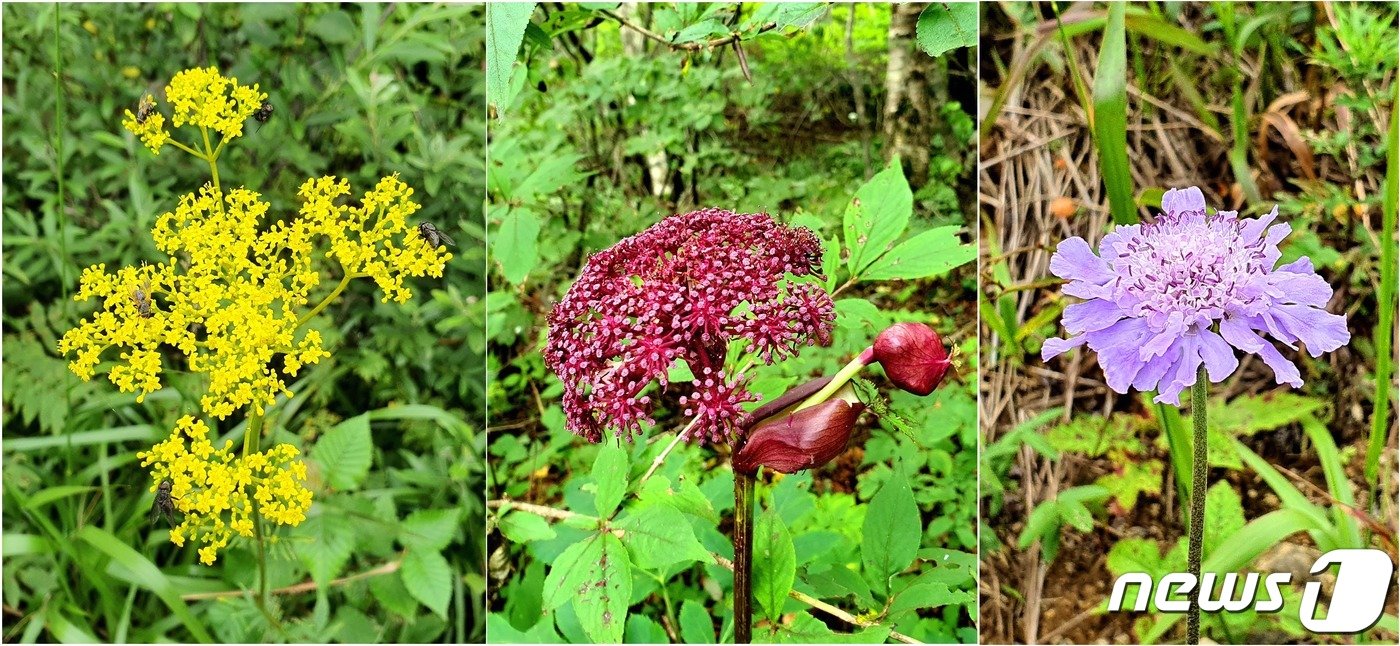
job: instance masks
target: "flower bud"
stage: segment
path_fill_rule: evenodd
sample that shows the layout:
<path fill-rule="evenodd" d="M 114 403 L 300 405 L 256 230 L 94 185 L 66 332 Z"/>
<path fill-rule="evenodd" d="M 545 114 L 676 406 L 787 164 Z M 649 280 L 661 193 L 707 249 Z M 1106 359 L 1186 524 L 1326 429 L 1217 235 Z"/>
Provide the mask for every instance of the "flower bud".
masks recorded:
<path fill-rule="evenodd" d="M 898 323 L 884 330 L 876 339 L 873 347 L 875 360 L 881 364 L 887 376 L 895 385 L 908 392 L 921 396 L 929 395 L 943 379 L 951 363 L 944 345 L 936 332 L 927 325 L 916 323 Z"/>
<path fill-rule="evenodd" d="M 857 418 L 866 407 L 859 402 L 850 386 L 843 387 L 835 396 L 821 403 L 793 412 L 801 401 L 830 381 L 830 376 L 803 384 L 755 411 L 755 424 L 749 429 L 746 444 L 731 458 L 736 472 L 753 474 L 762 466 L 785 474 L 823 466 L 844 452 Z"/>

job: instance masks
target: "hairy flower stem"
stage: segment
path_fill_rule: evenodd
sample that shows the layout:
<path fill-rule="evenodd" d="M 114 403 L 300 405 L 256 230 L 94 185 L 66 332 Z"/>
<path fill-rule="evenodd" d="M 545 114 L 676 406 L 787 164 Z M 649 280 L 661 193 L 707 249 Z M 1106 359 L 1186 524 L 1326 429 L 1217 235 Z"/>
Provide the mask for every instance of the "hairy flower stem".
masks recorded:
<path fill-rule="evenodd" d="M 754 475 L 735 472 L 735 504 L 733 537 L 734 555 L 734 581 L 735 643 L 751 643 L 752 609 L 752 569 L 754 494 Z"/>
<path fill-rule="evenodd" d="M 1207 449 L 1207 432 L 1206 399 L 1207 381 L 1206 368 L 1203 363 L 1198 369 L 1195 383 L 1192 387 L 1192 414 L 1194 425 L 1194 448 L 1190 502 L 1191 508 L 1191 518 L 1188 541 L 1188 571 L 1193 576 L 1198 588 L 1201 584 L 1201 568 L 1203 541 L 1203 528 L 1206 509 Z M 1190 598 L 1187 617 L 1187 644 L 1195 645 L 1200 643 L 1200 624 L 1199 589 L 1194 589 Z"/>

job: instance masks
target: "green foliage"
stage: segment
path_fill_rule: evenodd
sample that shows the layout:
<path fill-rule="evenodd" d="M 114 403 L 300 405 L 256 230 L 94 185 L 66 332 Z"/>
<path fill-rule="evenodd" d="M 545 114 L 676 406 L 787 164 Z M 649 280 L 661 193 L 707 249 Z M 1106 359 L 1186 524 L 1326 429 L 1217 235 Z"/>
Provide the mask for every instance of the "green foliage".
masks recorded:
<path fill-rule="evenodd" d="M 468 528 L 481 526 L 485 231 L 479 207 L 485 194 L 482 107 L 483 8 L 461 5 L 33 5 L 4 7 L 4 232 L 6 605 L 21 612 L 9 639 L 35 641 L 471 641 L 483 638 L 484 540 Z M 166 436 L 180 415 L 196 410 L 202 386 L 187 371 L 168 370 L 168 386 L 139 404 L 104 381 L 80 382 L 54 354 L 56 335 L 88 311 L 71 300 L 79 270 L 91 264 L 132 265 L 157 258 L 148 233 L 160 213 L 174 209 L 179 191 L 207 180 L 190 167 L 152 156 L 118 125 L 117 116 L 182 68 L 209 64 L 269 93 L 276 110 L 267 124 L 249 123 L 245 137 L 220 160 L 228 181 L 257 188 L 283 217 L 297 209 L 296 188 L 307 177 L 335 173 L 361 189 L 395 171 L 416 190 L 419 214 L 458 242 L 443 280 L 422 280 L 409 307 L 381 305 L 374 286 L 354 285 L 322 315 L 321 333 L 335 356 L 298 375 L 294 399 L 279 403 L 268 422 L 273 439 L 306 449 L 315 499 L 310 518 L 270 544 L 271 588 L 314 581 L 317 591 L 277 595 L 269 617 L 243 593 L 255 586 L 253 545 L 235 542 L 212 568 L 197 564 L 193 550 L 170 547 L 161 526 L 149 524 L 150 482 L 134 454 Z M 242 434 L 230 421 L 215 427 L 216 444 Z M 179 599 L 195 593 L 230 593 L 221 599 Z M 336 582 L 348 573 L 371 576 Z"/>
<path fill-rule="evenodd" d="M 941 2 L 929 4 L 920 14 L 917 24 L 917 38 L 920 48 L 929 55 L 936 57 L 954 49 L 977 46 L 979 33 L 978 24 L 978 6 L 974 3 L 952 3 Z"/>

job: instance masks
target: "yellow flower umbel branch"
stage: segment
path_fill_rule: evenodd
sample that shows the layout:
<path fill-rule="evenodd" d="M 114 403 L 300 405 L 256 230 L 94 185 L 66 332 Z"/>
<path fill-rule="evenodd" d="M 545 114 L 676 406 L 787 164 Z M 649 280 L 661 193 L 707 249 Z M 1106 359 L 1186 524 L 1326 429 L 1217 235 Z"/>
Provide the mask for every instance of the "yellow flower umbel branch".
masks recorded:
<path fill-rule="evenodd" d="M 139 455 L 153 477 L 152 492 L 169 479 L 173 504 L 185 517 L 170 533 L 172 543 L 199 542 L 200 561 L 210 565 L 235 535 L 257 540 L 261 590 L 266 591 L 264 541 L 266 525 L 299 525 L 311 504 L 312 492 L 303 486 L 307 471 L 294 446 L 281 444 L 260 452 L 266 412 L 279 395 L 292 396 L 286 379 L 329 356 L 319 332 L 304 328 L 356 278 L 369 277 L 381 288 L 383 301 L 407 302 L 412 296 L 406 277 L 441 276 L 451 254 L 424 236 L 409 218 L 422 207 L 413 200 L 413 190 L 392 174 L 351 204 L 349 182 L 329 176 L 311 179 L 301 185 L 299 213 L 285 220 L 269 215 L 273 208 L 257 193 L 241 186 L 226 191 L 220 184 L 218 160 L 228 142 L 243 135 L 243 125 L 268 99 L 256 86 L 244 86 L 211 68 L 185 70 L 175 75 L 165 90 L 170 116 L 168 123 L 152 96 L 143 96 L 135 114 L 128 109 L 122 123 L 156 155 L 166 143 L 208 164 L 211 182 L 181 197 L 175 209 L 160 216 L 151 232 L 155 246 L 169 258 L 161 263 L 109 270 L 102 263 L 83 270 L 76 301 L 98 300 L 99 309 L 60 339 L 58 351 L 73 357 L 69 368 L 84 381 L 92 378 L 107 355 L 107 378 L 123 392 L 137 392 L 137 402 L 160 387 L 164 363 L 180 355 L 187 369 L 209 380 L 200 404 L 205 415 L 224 419 L 245 409 L 248 416 L 241 454 L 233 456 L 231 442 L 216 450 L 207 438 L 210 429 L 194 416 L 184 416 L 166 440 Z M 334 289 L 312 304 L 325 274 L 341 276 Z M 197 129 L 198 142 L 182 142 L 165 127 Z"/>

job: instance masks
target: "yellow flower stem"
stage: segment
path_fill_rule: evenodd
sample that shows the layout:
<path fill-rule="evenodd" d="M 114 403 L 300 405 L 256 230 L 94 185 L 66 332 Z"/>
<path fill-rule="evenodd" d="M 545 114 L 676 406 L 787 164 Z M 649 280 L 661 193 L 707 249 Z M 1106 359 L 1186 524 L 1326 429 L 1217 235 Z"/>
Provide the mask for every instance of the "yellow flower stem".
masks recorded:
<path fill-rule="evenodd" d="M 265 544 L 260 512 L 256 496 L 250 496 L 250 501 L 254 508 L 253 519 L 257 549 L 258 571 L 259 569 L 257 604 L 264 612 L 268 595 Z M 245 459 L 249 456 L 257 453 L 260 449 L 260 441 L 264 423 L 264 416 L 260 414 L 253 414 L 249 417 L 244 437 L 243 455 Z"/>
<path fill-rule="evenodd" d="M 212 160 L 216 161 L 220 155 L 225 145 L 229 140 L 229 138 L 225 136 L 220 141 L 217 147 L 213 151 L 211 156 Z"/>
<path fill-rule="evenodd" d="M 173 146 L 186 152 L 202 160 L 205 159 L 205 155 L 185 145 L 174 139 L 169 139 L 168 143 Z"/>
<path fill-rule="evenodd" d="M 353 274 L 347 273 L 331 293 L 310 311 L 299 319 L 295 328 L 299 329 L 318 314 L 339 296 L 353 279 L 367 275 L 365 274 Z"/>
<path fill-rule="evenodd" d="M 205 152 L 203 158 L 208 162 L 211 172 L 211 179 L 213 187 L 220 196 L 219 205 L 222 213 L 222 196 L 215 152 L 211 144 L 207 128 L 201 125 L 201 131 Z"/>

